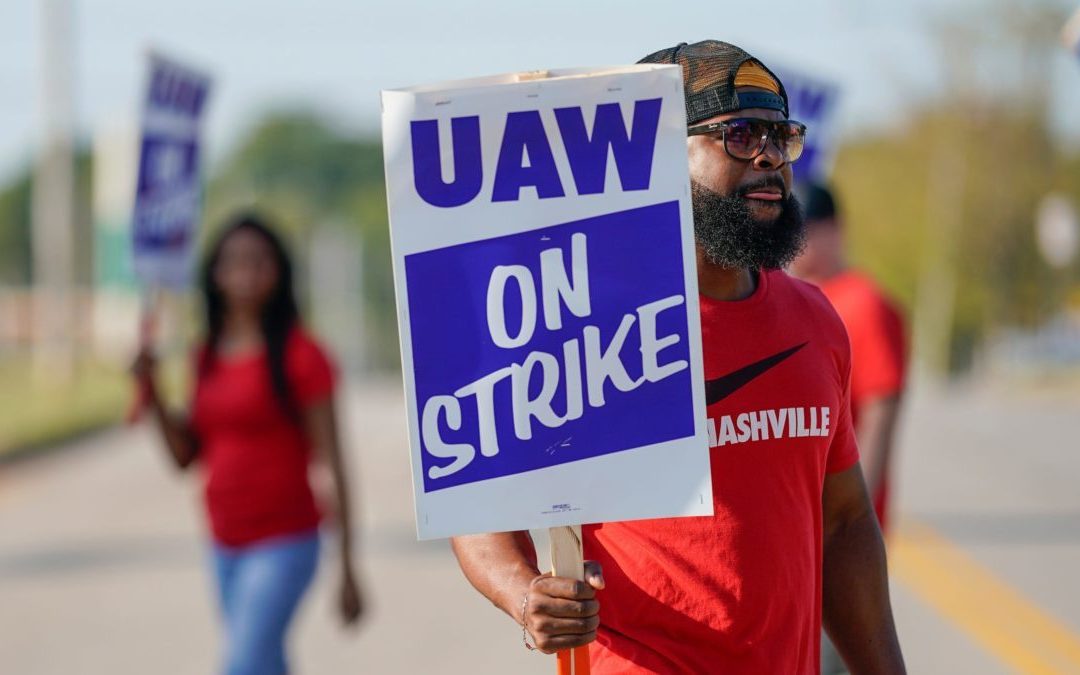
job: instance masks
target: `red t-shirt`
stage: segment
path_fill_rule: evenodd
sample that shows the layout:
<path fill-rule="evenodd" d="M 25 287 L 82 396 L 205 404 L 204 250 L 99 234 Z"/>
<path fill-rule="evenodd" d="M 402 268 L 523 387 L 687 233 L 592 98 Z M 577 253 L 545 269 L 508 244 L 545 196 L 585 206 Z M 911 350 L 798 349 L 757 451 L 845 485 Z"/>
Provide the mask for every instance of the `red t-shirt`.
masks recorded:
<path fill-rule="evenodd" d="M 842 323 L 820 291 L 780 271 L 760 273 L 758 288 L 749 299 L 733 303 L 700 298 L 714 507 L 714 516 L 608 523 L 584 528 L 585 555 L 602 563 L 607 586 L 599 592 L 601 627 L 591 652 L 594 673 L 722 673 L 726 675 L 801 674 L 818 673 L 821 612 L 822 488 L 826 473 L 846 470 L 856 464 L 858 453 L 849 413 L 849 347 Z"/>
<path fill-rule="evenodd" d="M 831 302 L 847 328 L 851 345 L 852 359 L 851 401 L 853 422 L 857 427 L 863 405 L 872 399 L 900 394 L 904 386 L 907 350 L 903 317 L 889 298 L 865 275 L 852 271 L 846 271 L 820 284 L 821 289 Z M 882 530 L 886 529 L 890 486 L 889 467 L 884 466 L 880 488 L 871 495 Z"/>
<path fill-rule="evenodd" d="M 192 426 L 200 442 L 200 454 L 205 482 L 205 501 L 213 536 L 221 545 L 240 546 L 271 537 L 313 529 L 321 519 L 307 475 L 311 453 L 310 443 L 301 426 L 289 418 L 275 398 L 265 354 L 260 352 L 231 359 L 217 359 L 209 372 L 198 378 L 192 408 Z M 334 369 L 323 349 L 305 332 L 296 327 L 287 340 L 285 352 L 285 375 L 296 403 L 301 409 L 331 396 L 335 383 Z"/>

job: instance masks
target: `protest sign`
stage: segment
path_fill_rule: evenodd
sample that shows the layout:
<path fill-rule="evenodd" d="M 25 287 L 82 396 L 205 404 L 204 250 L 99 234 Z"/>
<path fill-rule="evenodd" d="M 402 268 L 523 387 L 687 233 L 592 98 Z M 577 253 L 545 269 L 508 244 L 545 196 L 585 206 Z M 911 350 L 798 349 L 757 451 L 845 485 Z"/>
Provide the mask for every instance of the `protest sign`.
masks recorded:
<path fill-rule="evenodd" d="M 142 117 L 142 134 L 139 151 L 139 164 L 132 224 L 133 268 L 140 280 L 149 287 L 183 287 L 189 281 L 195 236 L 201 205 L 199 130 L 202 112 L 210 90 L 210 79 L 203 74 L 158 55 L 151 55 L 149 77 Z"/>
<path fill-rule="evenodd" d="M 655 517 L 712 514 L 682 81 L 676 66 L 643 65 L 602 70 L 579 69 L 492 77 L 383 92 L 383 135 L 396 291 L 419 538 Z"/>
<path fill-rule="evenodd" d="M 133 271 L 143 285 L 139 332 L 140 350 L 151 351 L 155 339 L 160 292 L 163 288 L 182 289 L 190 283 L 196 233 L 201 210 L 200 157 L 199 133 L 202 113 L 210 91 L 210 80 L 207 76 L 160 55 L 150 54 L 149 71 L 142 115 L 138 165 L 131 229 L 132 259 Z M 138 389 L 127 417 L 128 423 L 135 423 L 140 417 L 151 393 L 145 381 Z"/>
<path fill-rule="evenodd" d="M 783 84 L 789 100 L 789 117 L 807 125 L 807 132 L 803 154 L 792 166 L 795 181 L 826 181 L 834 159 L 835 118 L 840 96 L 839 87 L 825 79 L 785 67 L 776 70 Z"/>

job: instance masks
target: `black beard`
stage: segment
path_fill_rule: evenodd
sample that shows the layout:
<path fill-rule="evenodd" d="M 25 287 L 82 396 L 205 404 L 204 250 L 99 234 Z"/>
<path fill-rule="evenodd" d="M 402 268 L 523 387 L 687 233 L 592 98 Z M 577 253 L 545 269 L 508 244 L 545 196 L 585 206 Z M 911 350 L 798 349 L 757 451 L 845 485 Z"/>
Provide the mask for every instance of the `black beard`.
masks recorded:
<path fill-rule="evenodd" d="M 797 257 L 805 243 L 805 229 L 801 208 L 794 194 L 789 194 L 781 203 L 782 210 L 779 216 L 772 220 L 761 221 L 754 218 L 741 195 L 768 185 L 776 185 L 778 181 L 765 181 L 743 188 L 732 196 L 721 195 L 691 180 L 693 216 L 696 240 L 709 263 L 729 269 L 779 269 L 785 267 Z"/>

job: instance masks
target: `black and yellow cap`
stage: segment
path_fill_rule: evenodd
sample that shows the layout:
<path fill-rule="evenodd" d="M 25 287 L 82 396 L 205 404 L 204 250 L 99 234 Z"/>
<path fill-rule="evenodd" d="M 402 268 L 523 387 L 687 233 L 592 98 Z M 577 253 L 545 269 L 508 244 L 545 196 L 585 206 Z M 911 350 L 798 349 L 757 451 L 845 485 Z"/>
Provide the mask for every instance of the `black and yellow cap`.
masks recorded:
<path fill-rule="evenodd" d="M 737 46 L 717 40 L 707 40 L 691 44 L 684 43 L 655 52 L 641 59 L 638 63 L 660 63 L 681 65 L 683 71 L 684 91 L 688 126 L 717 115 L 748 108 L 763 108 L 777 110 L 788 116 L 788 102 L 787 95 L 779 78 L 757 59 Z M 739 87 L 748 87 L 756 90 L 739 92 Z"/>

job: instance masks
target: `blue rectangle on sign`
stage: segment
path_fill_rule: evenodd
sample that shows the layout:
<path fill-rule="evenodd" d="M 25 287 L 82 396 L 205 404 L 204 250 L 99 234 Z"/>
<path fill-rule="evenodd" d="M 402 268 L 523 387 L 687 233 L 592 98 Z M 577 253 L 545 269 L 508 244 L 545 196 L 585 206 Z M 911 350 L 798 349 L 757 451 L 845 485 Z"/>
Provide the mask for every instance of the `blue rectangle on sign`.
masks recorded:
<path fill-rule="evenodd" d="M 198 218 L 199 174 L 199 146 L 195 138 L 179 138 L 145 132 L 141 144 L 133 224 L 134 249 L 139 252 L 156 252 L 182 250 L 189 246 Z"/>
<path fill-rule="evenodd" d="M 692 379 L 686 301 L 683 273 L 679 203 L 674 201 L 406 256 L 405 267 L 425 492 L 511 475 L 695 435 Z M 559 280 L 558 270 L 564 270 L 562 290 L 572 281 L 576 304 L 552 291 Z M 493 273 L 498 267 L 503 281 L 494 306 L 491 299 Z M 587 310 L 582 305 L 583 262 L 587 261 Z"/>

